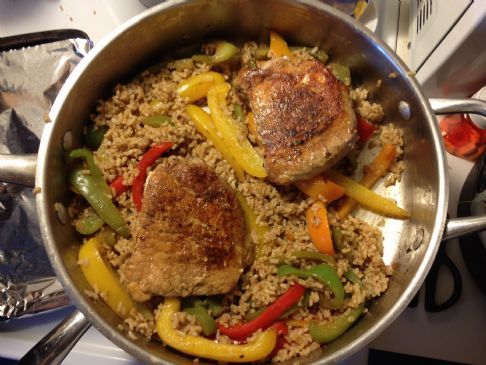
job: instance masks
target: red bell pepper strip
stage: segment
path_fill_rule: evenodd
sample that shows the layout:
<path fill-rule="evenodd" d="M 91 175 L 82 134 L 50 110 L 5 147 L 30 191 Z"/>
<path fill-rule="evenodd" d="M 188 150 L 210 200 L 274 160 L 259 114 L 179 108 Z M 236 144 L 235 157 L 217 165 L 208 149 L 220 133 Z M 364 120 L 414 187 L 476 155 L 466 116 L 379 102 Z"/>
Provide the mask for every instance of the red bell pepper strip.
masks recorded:
<path fill-rule="evenodd" d="M 360 141 L 365 142 L 372 136 L 376 129 L 376 128 L 372 123 L 368 122 L 365 118 L 358 114 L 356 114 L 357 122 L 357 130 L 359 138 Z"/>
<path fill-rule="evenodd" d="M 116 197 L 120 195 L 124 192 L 128 191 L 130 188 L 130 186 L 124 185 L 123 182 L 123 176 L 119 176 L 109 185 L 113 192 L 114 190 L 115 194 L 115 198 Z"/>
<path fill-rule="evenodd" d="M 271 326 L 277 330 L 277 332 L 278 336 L 276 344 L 269 356 L 269 358 L 271 358 L 276 355 L 278 351 L 284 347 L 287 342 L 284 336 L 288 334 L 288 328 L 284 321 L 277 321 Z"/>
<path fill-rule="evenodd" d="M 138 174 L 135 178 L 133 182 L 132 189 L 132 197 L 137 211 L 141 211 L 142 205 L 143 190 L 148 168 L 165 152 L 172 147 L 172 142 L 163 142 L 162 144 L 156 145 L 150 148 L 142 157 L 138 163 Z"/>
<path fill-rule="evenodd" d="M 298 302 L 305 292 L 305 288 L 298 284 L 294 284 L 282 295 L 264 311 L 257 317 L 249 322 L 231 327 L 226 327 L 220 324 L 218 326 L 220 333 L 236 340 L 244 340 L 253 333 L 260 329 L 264 330 L 271 326 L 273 322 L 277 320 L 284 312 L 294 304 Z"/>

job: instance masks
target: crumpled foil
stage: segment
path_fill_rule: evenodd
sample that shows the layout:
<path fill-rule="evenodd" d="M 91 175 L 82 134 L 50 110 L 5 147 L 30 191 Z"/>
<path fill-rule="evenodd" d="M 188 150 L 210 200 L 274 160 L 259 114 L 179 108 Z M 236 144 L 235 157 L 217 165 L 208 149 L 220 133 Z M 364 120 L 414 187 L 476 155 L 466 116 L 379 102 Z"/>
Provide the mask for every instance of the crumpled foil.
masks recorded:
<path fill-rule="evenodd" d="M 20 154 L 37 153 L 42 132 L 50 108 L 61 87 L 70 73 L 92 46 L 88 38 L 72 38 L 23 48 L 0 52 L 0 154 Z M 12 184 L 0 183 L 0 320 L 6 320 L 26 314 L 31 314 L 69 304 L 69 300 L 55 276 L 44 249 L 38 224 L 34 194 L 31 188 Z"/>

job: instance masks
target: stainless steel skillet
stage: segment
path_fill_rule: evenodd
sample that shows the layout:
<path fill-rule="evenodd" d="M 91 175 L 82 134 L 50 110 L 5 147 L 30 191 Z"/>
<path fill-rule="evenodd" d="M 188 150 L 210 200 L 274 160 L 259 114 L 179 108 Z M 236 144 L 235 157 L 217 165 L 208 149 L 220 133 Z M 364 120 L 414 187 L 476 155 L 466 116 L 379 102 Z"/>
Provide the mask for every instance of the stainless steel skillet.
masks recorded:
<path fill-rule="evenodd" d="M 36 169 L 35 185 L 41 189 L 37 197 L 37 206 L 43 239 L 53 267 L 73 302 L 82 313 L 77 313 L 48 341 L 38 347 L 48 353 L 47 361 L 37 357 L 37 348 L 22 361 L 51 364 L 61 358 L 69 348 L 65 340 L 75 336 L 90 323 L 116 344 L 144 362 L 160 364 L 191 364 L 192 359 L 154 342 L 130 339 L 115 329 L 120 320 L 104 303 L 91 301 L 83 292 L 89 288 L 76 262 L 79 240 L 70 224 L 59 217 L 54 207 L 57 202 L 67 205 L 70 198 L 63 159 L 63 143 L 67 132 L 72 133 L 74 146 L 80 146 L 83 126 L 98 99 L 108 96 L 114 84 L 130 78 L 177 46 L 215 36 L 228 39 L 241 38 L 266 41 L 269 28 L 278 31 L 292 44 L 319 46 L 329 52 L 333 60 L 350 66 L 354 84 L 370 89 L 375 100 L 383 105 L 387 119 L 404 128 L 406 169 L 401 182 L 386 192 L 413 214 L 409 221 L 386 220 L 384 227 L 384 260 L 398 267 L 387 291 L 369 307 L 369 313 L 344 335 L 324 348 L 302 359 L 301 364 L 334 363 L 359 350 L 382 332 L 403 310 L 416 293 L 428 272 L 444 234 L 449 237 L 486 227 L 486 217 L 446 222 L 448 195 L 448 179 L 443 145 L 432 108 L 406 67 L 385 45 L 352 19 L 317 1 L 196 0 L 192 1 L 168 1 L 130 20 L 101 41 L 74 71 L 61 91 L 50 113 L 52 123 L 46 125 L 37 159 L 13 156 L 0 156 L 0 179 L 28 183 L 32 183 L 33 174 Z M 434 100 L 433 104 L 438 112 L 473 111 L 486 113 L 484 103 L 441 101 Z M 364 211 L 361 216 L 373 223 L 379 218 Z M 384 194 L 384 186 L 377 189 Z"/>

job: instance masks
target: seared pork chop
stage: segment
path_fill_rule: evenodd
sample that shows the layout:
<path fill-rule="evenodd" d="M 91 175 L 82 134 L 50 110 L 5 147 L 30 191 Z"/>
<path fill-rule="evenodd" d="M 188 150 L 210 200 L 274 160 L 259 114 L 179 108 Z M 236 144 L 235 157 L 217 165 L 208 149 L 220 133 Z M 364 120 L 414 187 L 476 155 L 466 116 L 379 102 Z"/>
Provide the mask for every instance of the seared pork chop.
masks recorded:
<path fill-rule="evenodd" d="M 157 166 L 150 175 L 144 191 L 142 209 L 138 217 L 133 253 L 119 269 L 133 298 L 138 301 L 144 301 L 155 295 L 170 296 L 209 295 L 227 293 L 235 287 L 244 268 L 251 259 L 251 253 L 245 241 L 246 231 L 243 212 L 233 191 L 212 171 L 205 165 L 188 161 L 183 158 L 169 158 Z"/>
<path fill-rule="evenodd" d="M 264 151 L 265 166 L 270 180 L 278 184 L 288 184 L 295 181 L 312 177 L 322 172 L 336 163 L 349 152 L 356 138 L 356 119 L 347 87 L 335 77 L 329 69 L 317 61 L 312 60 L 298 61 L 281 58 L 266 62 L 258 69 L 242 69 L 236 80 L 236 84 L 247 94 L 254 115 L 257 132 L 257 141 Z"/>

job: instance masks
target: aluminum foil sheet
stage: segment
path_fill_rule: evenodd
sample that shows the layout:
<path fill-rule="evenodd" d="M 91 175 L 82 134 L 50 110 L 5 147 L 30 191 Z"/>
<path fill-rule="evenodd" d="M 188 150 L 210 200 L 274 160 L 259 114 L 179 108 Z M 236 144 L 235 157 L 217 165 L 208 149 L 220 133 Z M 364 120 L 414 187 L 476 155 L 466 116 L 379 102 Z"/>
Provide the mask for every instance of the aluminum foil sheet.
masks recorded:
<path fill-rule="evenodd" d="M 36 153 L 49 110 L 62 85 L 70 73 L 92 46 L 88 38 L 72 38 L 51 42 L 63 35 L 58 33 L 51 32 L 33 35 L 18 37 L 18 44 L 24 48 L 0 51 L 0 154 L 17 154 Z M 55 276 L 43 246 L 37 219 L 33 189 L 12 184 L 0 183 L 0 320 L 6 320 L 26 314 L 31 314 L 69 304 L 69 300 Z M 0 47 L 15 48 L 15 36 L 8 39 L 0 39 Z M 37 45 L 25 47 L 30 42 Z M 50 43 L 41 43 L 46 39 Z"/>

